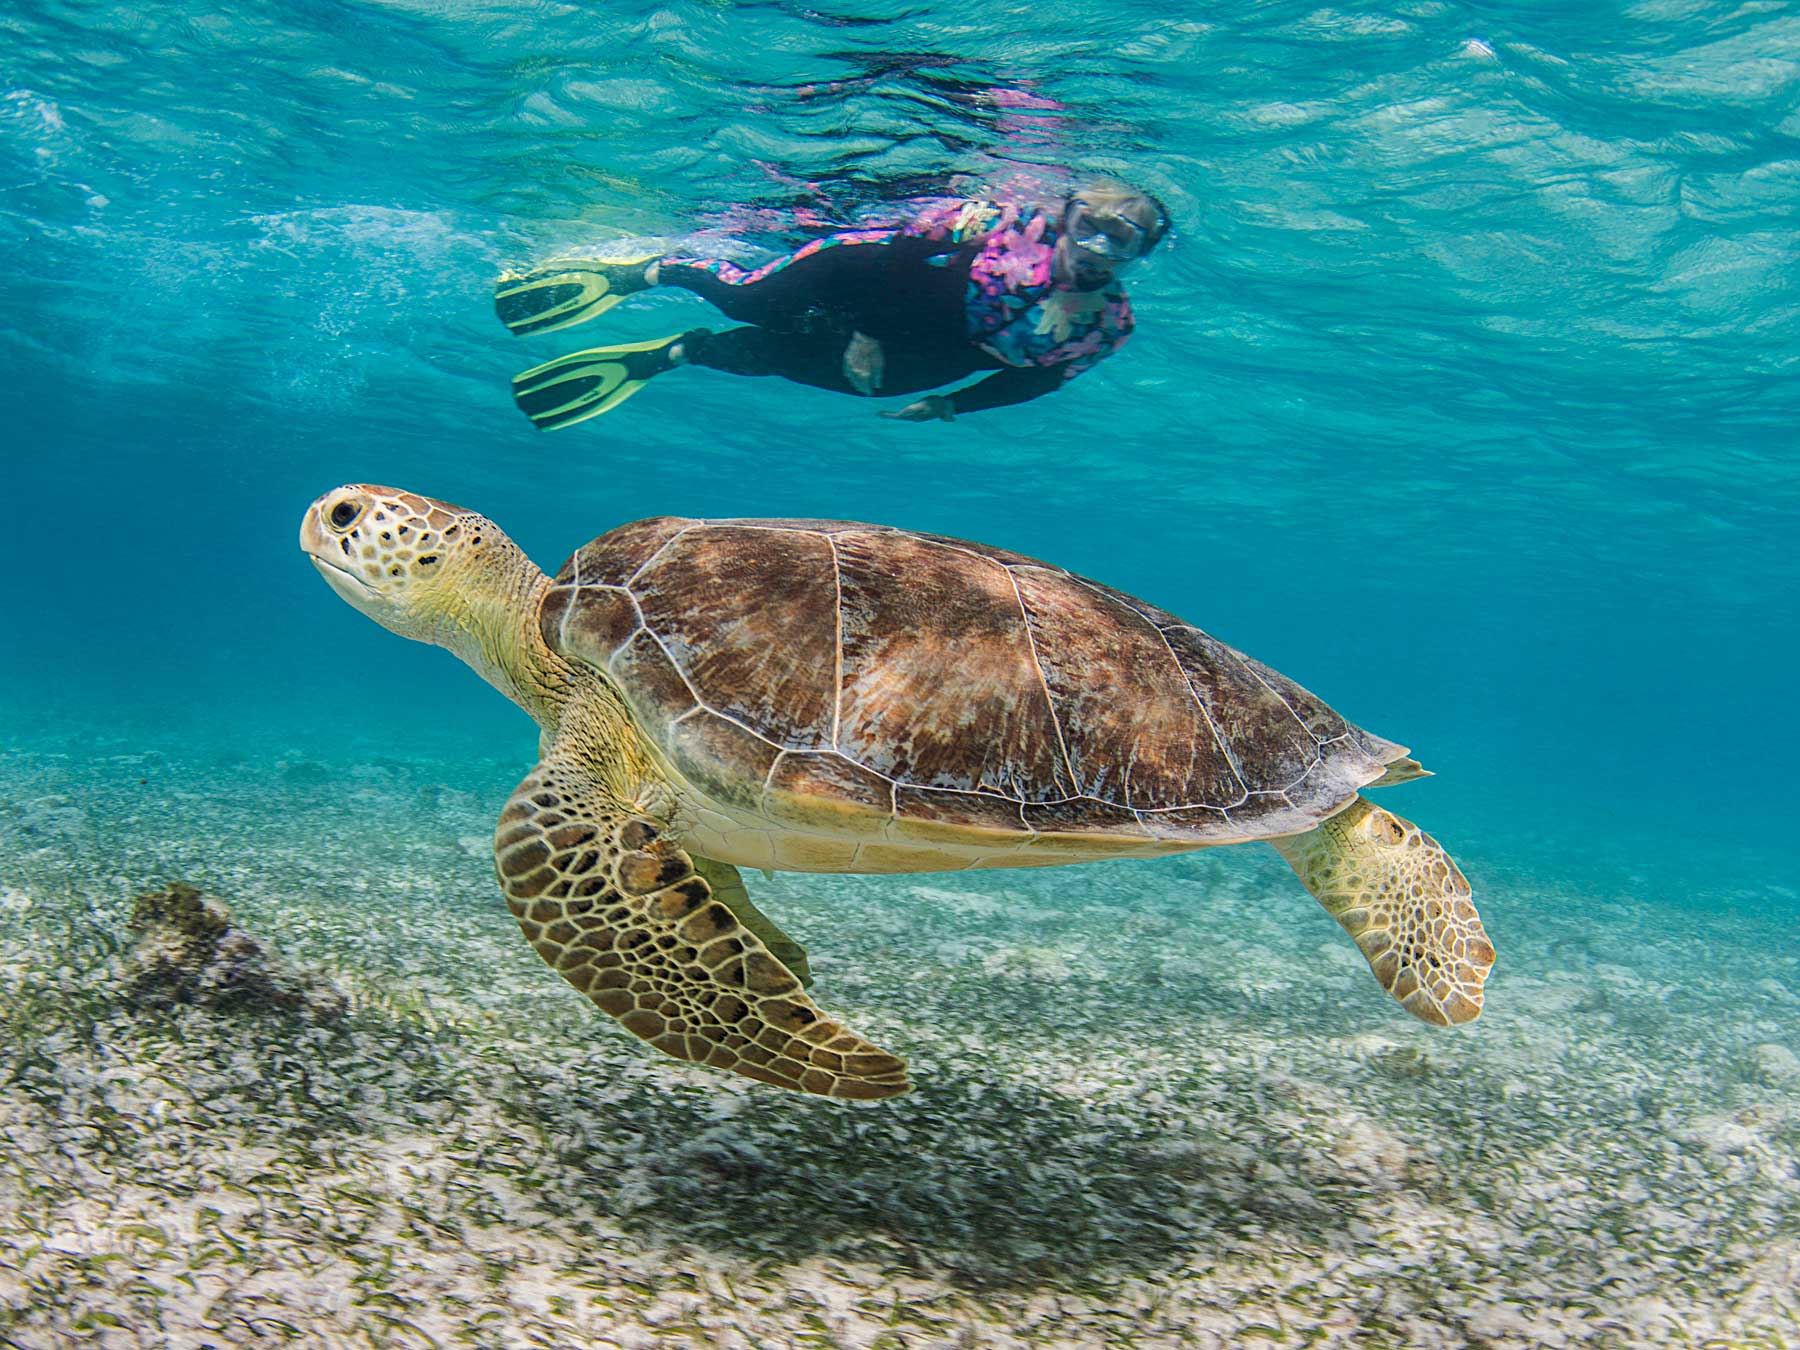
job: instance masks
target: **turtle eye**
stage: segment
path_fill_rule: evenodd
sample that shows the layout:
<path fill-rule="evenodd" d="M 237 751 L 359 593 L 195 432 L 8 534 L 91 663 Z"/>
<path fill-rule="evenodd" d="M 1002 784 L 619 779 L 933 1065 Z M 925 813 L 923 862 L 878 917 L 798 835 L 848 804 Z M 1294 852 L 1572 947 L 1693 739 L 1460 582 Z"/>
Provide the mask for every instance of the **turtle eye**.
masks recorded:
<path fill-rule="evenodd" d="M 348 528 L 361 514 L 361 507 L 348 498 L 334 505 L 329 515 L 329 521 L 332 526 L 340 530 Z"/>

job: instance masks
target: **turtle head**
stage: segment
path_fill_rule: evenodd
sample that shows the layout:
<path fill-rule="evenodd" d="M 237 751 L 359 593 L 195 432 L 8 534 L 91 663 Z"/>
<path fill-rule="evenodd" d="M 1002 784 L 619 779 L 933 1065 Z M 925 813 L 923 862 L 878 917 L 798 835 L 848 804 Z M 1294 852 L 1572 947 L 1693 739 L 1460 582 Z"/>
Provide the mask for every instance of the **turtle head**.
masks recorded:
<path fill-rule="evenodd" d="M 507 536 L 483 516 L 445 502 L 388 487 L 353 484 L 325 493 L 308 507 L 300 527 L 300 546 L 335 592 L 355 608 L 401 636 L 458 649 L 471 622 L 489 598 L 503 605 L 516 591 L 511 576 L 524 557 Z"/>
<path fill-rule="evenodd" d="M 542 723 L 567 694 L 566 668 L 550 653 L 539 633 L 538 608 L 551 582 L 504 532 L 483 515 L 425 496 L 382 486 L 351 484 L 324 494 L 309 506 L 300 525 L 300 547 L 341 598 L 388 629 L 406 637 L 446 647 Z"/>

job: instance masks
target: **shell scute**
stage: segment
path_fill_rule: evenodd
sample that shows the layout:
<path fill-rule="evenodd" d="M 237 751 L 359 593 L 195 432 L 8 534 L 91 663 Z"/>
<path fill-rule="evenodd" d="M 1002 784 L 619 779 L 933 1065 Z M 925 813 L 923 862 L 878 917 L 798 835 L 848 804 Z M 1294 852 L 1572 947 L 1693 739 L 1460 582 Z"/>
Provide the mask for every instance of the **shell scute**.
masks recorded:
<path fill-rule="evenodd" d="M 1093 832 L 1150 839 L 1158 836 L 1136 813 L 1125 807 L 1087 797 L 1053 803 L 1027 804 L 1021 812 L 1026 827 L 1039 833 Z"/>
<path fill-rule="evenodd" d="M 566 655 L 575 654 L 595 665 L 605 668 L 619 648 L 642 626 L 642 618 L 630 593 L 622 588 L 592 585 L 553 589 L 540 610 L 540 629 L 548 646 Z"/>
<path fill-rule="evenodd" d="M 634 574 L 674 538 L 699 522 L 689 518 L 666 516 L 634 521 L 616 528 L 579 550 L 566 561 L 556 579 L 558 584 L 601 585 L 627 588 Z"/>
<path fill-rule="evenodd" d="M 1226 745 L 1246 747 L 1238 757 L 1244 791 L 1279 791 L 1300 779 L 1321 756 L 1320 744 L 1276 686 L 1270 686 L 1240 653 L 1205 633 L 1189 626 L 1177 626 L 1163 632 L 1195 697 L 1206 706 Z M 1196 795 L 1188 800 L 1229 807 L 1230 800 Z"/>
<path fill-rule="evenodd" d="M 670 726 L 663 743 L 673 763 L 688 779 L 720 801 L 752 811 L 761 807 L 765 777 L 783 750 L 743 725 L 703 709 Z"/>
<path fill-rule="evenodd" d="M 991 794 L 934 790 L 899 785 L 894 792 L 898 818 L 910 822 L 940 824 L 959 828 L 1011 832 L 1020 832 L 1025 828 L 1018 799 Z"/>
<path fill-rule="evenodd" d="M 818 749 L 827 747 L 835 694 L 836 592 L 831 545 L 822 534 L 795 530 L 700 524 L 673 540 L 634 577 L 630 588 L 645 619 L 705 705 L 732 714 L 779 746 Z"/>
<path fill-rule="evenodd" d="M 884 817 L 890 812 L 892 783 L 879 774 L 834 752 L 810 753 L 783 753 L 767 777 L 767 791 L 761 806 L 770 819 L 806 823 L 819 819 L 819 802 L 852 802 L 878 809 Z"/>
<path fill-rule="evenodd" d="M 843 670 L 836 746 L 846 755 L 896 780 L 916 786 L 990 792 L 1018 799 L 1069 796 L 1073 786 L 1030 633 L 1011 575 L 1002 564 L 962 547 L 908 535 L 847 533 L 835 540 L 840 561 Z"/>
<path fill-rule="evenodd" d="M 643 705 L 657 710 L 659 720 L 673 720 L 698 706 L 695 696 L 678 668 L 652 632 L 640 630 L 630 642 L 619 648 L 603 669 L 620 684 L 634 692 L 634 706 L 641 700 Z"/>
<path fill-rule="evenodd" d="M 1239 776 L 1175 652 L 1156 629 L 1111 594 L 1061 572 L 1034 566 L 1015 570 L 1036 638 L 1039 660 L 1068 749 L 1076 793 L 1137 808 L 1151 808 L 1181 801 L 1231 802 L 1244 795 Z"/>
<path fill-rule="evenodd" d="M 561 655 L 604 669 L 643 620 L 626 585 L 634 573 L 662 547 L 695 522 L 680 517 L 658 517 L 626 524 L 593 541 L 570 556 L 561 567 L 539 610 L 540 631 L 547 645 Z"/>

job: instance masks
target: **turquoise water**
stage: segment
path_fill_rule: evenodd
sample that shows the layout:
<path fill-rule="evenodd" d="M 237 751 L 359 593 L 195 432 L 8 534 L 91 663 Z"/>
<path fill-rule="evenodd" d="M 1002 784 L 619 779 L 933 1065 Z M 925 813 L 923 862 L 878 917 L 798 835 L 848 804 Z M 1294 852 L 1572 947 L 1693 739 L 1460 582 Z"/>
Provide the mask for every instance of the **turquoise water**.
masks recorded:
<path fill-rule="evenodd" d="M 2 883 L 118 897 L 178 875 L 255 891 L 262 832 L 285 839 L 281 875 L 360 894 L 395 873 L 380 847 L 448 849 L 426 870 L 504 926 L 477 838 L 533 755 L 534 729 L 455 661 L 381 631 L 332 596 L 294 547 L 301 509 L 339 482 L 393 483 L 486 512 L 548 569 L 602 530 L 652 514 L 861 518 L 976 539 L 1050 559 L 1168 608 L 1289 675 L 1437 772 L 1386 803 L 1429 828 L 1466 866 L 1502 955 L 1490 1005 L 1529 1004 L 1539 981 L 1641 948 L 1653 988 L 1688 990 L 1706 964 L 1704 1025 L 1741 1020 L 1751 1041 L 1792 1043 L 1794 957 L 1800 481 L 1800 14 L 1784 4 L 1457 5 L 1169 7 L 1138 2 L 570 5 L 284 0 L 219 8 L 31 2 L 0 12 L 0 501 L 0 721 L 15 828 Z M 510 406 L 511 373 L 595 340 L 653 337 L 707 320 L 692 297 L 642 296 L 583 330 L 518 341 L 494 322 L 489 293 L 502 268 L 582 246 L 639 243 L 753 259 L 908 196 L 1065 170 L 1118 172 L 1170 204 L 1174 237 L 1128 279 L 1140 326 L 1129 347 L 1055 398 L 935 425 L 879 421 L 874 403 L 701 371 L 677 371 L 604 420 L 541 436 Z M 1206 885 L 1292 885 L 1237 849 L 1196 861 L 1032 878 L 1032 896 L 1093 889 L 1134 914 L 1180 877 L 1196 914 Z M 847 896 L 907 912 L 911 882 L 820 879 L 797 891 L 818 922 Z M 293 829 L 368 831 L 329 868 L 295 871 Z M 1685 1044 L 1673 1026 L 1618 1050 L 1673 1065 Z M 1694 963 L 1716 921 L 1757 961 Z M 1325 1034 L 1333 1006 L 1302 999 L 1297 1027 Z M 1236 1001 L 1221 994 L 1214 1035 L 1231 1039 Z M 1357 1015 L 1398 1033 L 1373 996 Z M 836 971 L 856 991 L 847 934 Z"/>
<path fill-rule="evenodd" d="M 1791 854 L 1796 502 L 1796 27 L 1782 7 L 1638 6 L 1575 16 L 1533 6 L 1337 11 L 1280 5 L 1172 22 L 1159 6 L 928 8 L 304 5 L 197 11 L 33 4 L 6 14 L 0 214 L 10 494 L 3 601 L 21 640 L 3 647 L 9 721 L 35 732 L 69 717 L 140 719 L 202 738 L 277 728 L 290 739 L 405 715 L 408 734 L 489 747 L 518 720 L 449 663 L 400 647 L 331 602 L 291 545 L 299 508 L 339 481 L 394 482 L 484 510 L 549 566 L 612 524 L 654 513 L 869 517 L 983 540 L 1048 557 L 1168 607 L 1296 677 L 1362 724 L 1413 746 L 1441 778 L 1413 795 L 1436 827 L 1506 865 L 1646 880 L 1675 904 L 1720 886 L 1753 887 Z M 1130 283 L 1142 324 L 1131 348 L 1062 397 L 945 426 L 894 425 L 846 398 L 698 375 L 647 392 L 618 417 L 555 437 L 535 435 L 507 402 L 506 377 L 597 330 L 516 341 L 493 322 L 487 293 L 499 267 L 578 244 L 640 237 L 714 248 L 747 223 L 768 247 L 798 205 L 842 215 L 961 173 L 991 183 L 1043 162 L 1126 172 L 1171 203 L 1177 235 Z M 606 332 L 641 338 L 703 320 L 697 301 L 655 297 L 609 315 Z M 993 90 L 1020 90 L 1054 110 L 995 108 Z"/>

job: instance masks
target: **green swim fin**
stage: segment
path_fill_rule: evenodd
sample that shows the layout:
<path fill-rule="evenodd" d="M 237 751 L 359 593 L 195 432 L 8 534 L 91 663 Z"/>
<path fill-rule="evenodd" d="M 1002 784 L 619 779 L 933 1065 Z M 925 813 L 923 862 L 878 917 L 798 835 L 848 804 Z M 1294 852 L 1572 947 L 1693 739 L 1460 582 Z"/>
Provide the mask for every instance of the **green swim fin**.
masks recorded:
<path fill-rule="evenodd" d="M 497 286 L 494 299 L 497 316 L 515 335 L 526 336 L 563 329 L 590 320 L 608 311 L 624 297 L 648 288 L 643 272 L 654 256 L 634 260 L 611 262 L 582 258 L 563 259 L 519 276 L 503 277 Z"/>
<path fill-rule="evenodd" d="M 611 411 L 638 391 L 649 379 L 673 367 L 669 351 L 688 334 L 678 334 L 649 341 L 591 349 L 570 354 L 522 372 L 513 381 L 514 401 L 539 429 L 556 430 Z"/>

